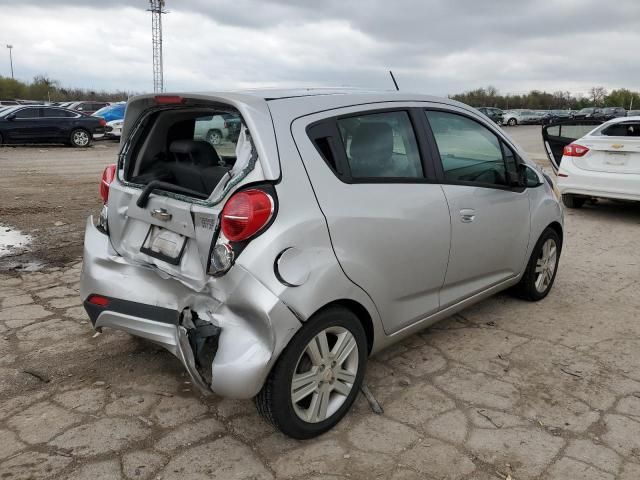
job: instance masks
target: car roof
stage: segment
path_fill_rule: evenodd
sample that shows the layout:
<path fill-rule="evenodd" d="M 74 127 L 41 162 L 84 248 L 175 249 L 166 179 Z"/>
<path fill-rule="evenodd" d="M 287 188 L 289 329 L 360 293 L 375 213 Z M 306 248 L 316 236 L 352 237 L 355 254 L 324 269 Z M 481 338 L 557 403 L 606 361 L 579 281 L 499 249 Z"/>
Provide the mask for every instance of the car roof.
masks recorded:
<path fill-rule="evenodd" d="M 619 123 L 623 123 L 629 121 L 640 121 L 640 115 L 636 115 L 638 116 L 633 116 L 619 117 L 612 119 L 606 122 L 604 122 L 608 125 Z"/>
<path fill-rule="evenodd" d="M 342 88 L 302 88 L 280 89 L 252 89 L 200 92 L 180 92 L 162 93 L 168 96 L 191 96 L 203 98 L 209 97 L 218 98 L 231 98 L 253 104 L 257 100 L 272 101 L 296 99 L 303 102 L 312 97 L 317 100 L 322 98 L 326 99 L 329 104 L 342 103 L 347 106 L 361 101 L 370 102 L 401 101 L 432 101 L 436 100 L 441 103 L 445 100 L 448 103 L 460 105 L 460 103 L 452 100 L 423 94 L 391 90 L 377 90 L 340 87 Z M 135 100 L 146 97 L 151 99 L 155 94 L 146 94 L 130 99 Z"/>

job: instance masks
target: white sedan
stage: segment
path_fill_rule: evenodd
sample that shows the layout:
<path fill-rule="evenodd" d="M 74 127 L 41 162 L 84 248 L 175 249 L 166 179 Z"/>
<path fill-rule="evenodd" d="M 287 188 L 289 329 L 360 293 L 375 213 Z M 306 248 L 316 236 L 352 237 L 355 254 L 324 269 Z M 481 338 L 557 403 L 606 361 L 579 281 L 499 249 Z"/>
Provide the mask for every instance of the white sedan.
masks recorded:
<path fill-rule="evenodd" d="M 562 129 L 577 131 L 579 125 L 563 124 L 549 127 L 543 134 L 550 159 L 557 171 L 557 183 L 565 205 L 570 208 L 580 208 L 588 198 L 596 197 L 640 201 L 640 116 L 617 118 L 597 126 L 581 126 L 592 129 L 581 137 L 571 141 L 568 133 L 562 133 Z M 559 148 L 564 142 L 561 158 Z"/>

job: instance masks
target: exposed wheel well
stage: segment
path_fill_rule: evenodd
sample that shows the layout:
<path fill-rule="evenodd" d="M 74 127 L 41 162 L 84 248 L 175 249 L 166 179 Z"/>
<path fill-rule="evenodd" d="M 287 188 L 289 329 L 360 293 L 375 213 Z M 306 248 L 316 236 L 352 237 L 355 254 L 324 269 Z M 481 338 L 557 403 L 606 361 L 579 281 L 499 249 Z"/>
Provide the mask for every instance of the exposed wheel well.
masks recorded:
<path fill-rule="evenodd" d="M 320 309 L 321 310 L 331 306 L 340 306 L 349 310 L 357 316 L 361 323 L 366 333 L 368 350 L 369 354 L 371 353 L 374 339 L 374 332 L 372 320 L 370 315 L 366 308 L 356 301 L 347 299 L 342 299 L 331 302 Z"/>

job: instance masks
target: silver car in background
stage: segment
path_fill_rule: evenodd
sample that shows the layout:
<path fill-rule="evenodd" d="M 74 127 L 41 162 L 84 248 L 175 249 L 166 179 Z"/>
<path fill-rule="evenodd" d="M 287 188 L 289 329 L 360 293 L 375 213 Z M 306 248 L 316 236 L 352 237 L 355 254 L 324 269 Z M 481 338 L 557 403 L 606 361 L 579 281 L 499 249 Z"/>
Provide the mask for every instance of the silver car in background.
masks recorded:
<path fill-rule="evenodd" d="M 118 165 L 107 166 L 100 186 L 104 207 L 97 222 L 87 221 L 81 287 L 82 300 L 94 327 L 122 330 L 164 346 L 180 360 L 201 391 L 237 398 L 254 398 L 260 414 L 286 434 L 296 438 L 310 438 L 330 429 L 346 414 L 361 387 L 368 356 L 492 294 L 511 287 L 524 300 L 544 299 L 554 282 L 563 241 L 563 211 L 551 181 L 499 127 L 473 108 L 450 100 L 400 92 L 354 92 L 350 90 L 271 90 L 226 93 L 138 96 L 128 103 Z M 199 118 L 230 113 L 241 118 L 241 132 L 232 148 L 219 149 L 193 135 Z"/>
<path fill-rule="evenodd" d="M 542 113 L 533 110 L 521 109 L 517 109 L 513 110 L 508 110 L 504 112 L 503 117 L 502 124 L 510 126 L 533 124 L 540 123 L 543 115 Z"/>

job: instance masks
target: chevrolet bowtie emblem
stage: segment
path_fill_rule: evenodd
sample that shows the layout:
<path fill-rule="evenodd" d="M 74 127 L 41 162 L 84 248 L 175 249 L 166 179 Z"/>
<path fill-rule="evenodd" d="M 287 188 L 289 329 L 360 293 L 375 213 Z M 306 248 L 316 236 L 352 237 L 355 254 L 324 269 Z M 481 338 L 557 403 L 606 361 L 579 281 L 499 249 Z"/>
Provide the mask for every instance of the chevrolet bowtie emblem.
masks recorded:
<path fill-rule="evenodd" d="M 611 147 L 617 149 L 623 148 L 625 146 L 622 144 L 612 144 Z"/>

